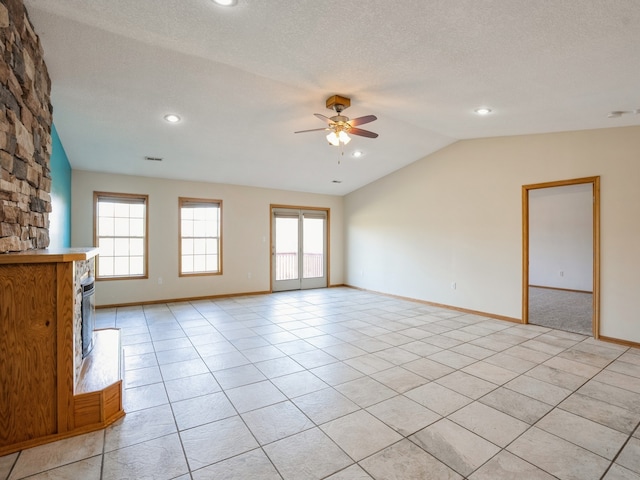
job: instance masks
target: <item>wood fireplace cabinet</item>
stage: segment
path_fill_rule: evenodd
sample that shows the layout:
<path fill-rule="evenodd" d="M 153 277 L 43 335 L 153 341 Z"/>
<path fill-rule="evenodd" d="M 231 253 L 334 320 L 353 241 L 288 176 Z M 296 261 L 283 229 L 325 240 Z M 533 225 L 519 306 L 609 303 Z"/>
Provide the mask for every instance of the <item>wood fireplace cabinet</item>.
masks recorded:
<path fill-rule="evenodd" d="M 123 416 L 122 353 L 119 329 L 95 330 L 94 349 L 86 358 L 82 359 L 81 322 L 82 277 L 92 274 L 97 251 L 94 247 L 84 249 L 38 250 L 0 255 L 0 456 L 40 444 L 104 428 Z"/>

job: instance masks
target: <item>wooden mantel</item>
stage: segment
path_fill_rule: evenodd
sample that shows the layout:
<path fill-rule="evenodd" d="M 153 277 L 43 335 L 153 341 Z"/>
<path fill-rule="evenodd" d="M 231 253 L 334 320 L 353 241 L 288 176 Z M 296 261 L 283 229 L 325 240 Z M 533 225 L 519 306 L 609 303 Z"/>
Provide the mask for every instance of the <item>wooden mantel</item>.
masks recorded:
<path fill-rule="evenodd" d="M 79 280 L 76 276 L 76 262 L 89 262 L 92 267 L 98 252 L 97 248 L 76 248 L 72 249 L 37 250 L 0 255 L 0 456 L 36 445 L 103 428 L 123 416 L 121 352 L 119 329 L 96 330 L 94 351 L 78 365 L 76 352 L 79 334 L 76 324 Z"/>
<path fill-rule="evenodd" d="M 0 265 L 19 264 L 48 263 L 61 263 L 86 260 L 96 257 L 98 254 L 98 248 L 76 248 L 48 249 L 30 250 L 23 252 L 11 252 L 0 254 Z"/>

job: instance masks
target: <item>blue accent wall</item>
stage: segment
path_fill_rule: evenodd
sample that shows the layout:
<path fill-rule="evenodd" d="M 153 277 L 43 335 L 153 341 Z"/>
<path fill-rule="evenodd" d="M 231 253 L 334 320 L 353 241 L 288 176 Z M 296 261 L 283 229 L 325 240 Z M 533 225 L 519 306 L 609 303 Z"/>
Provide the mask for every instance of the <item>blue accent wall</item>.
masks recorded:
<path fill-rule="evenodd" d="M 71 180 L 72 170 L 65 151 L 57 132 L 55 125 L 52 125 L 52 152 L 50 160 L 51 175 L 52 181 L 51 191 L 52 203 L 52 211 L 49 216 L 50 222 L 49 230 L 50 240 L 49 248 L 66 248 L 71 246 Z"/>

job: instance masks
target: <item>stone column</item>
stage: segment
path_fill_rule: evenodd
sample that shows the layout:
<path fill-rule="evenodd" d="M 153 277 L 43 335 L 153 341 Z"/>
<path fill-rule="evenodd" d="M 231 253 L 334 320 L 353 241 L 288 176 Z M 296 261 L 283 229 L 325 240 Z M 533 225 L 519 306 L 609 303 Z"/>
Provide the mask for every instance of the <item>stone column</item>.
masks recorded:
<path fill-rule="evenodd" d="M 50 103 L 51 83 L 43 57 L 43 49 L 30 21 L 22 0 L 3 0 L 0 4 L 0 253 L 45 248 L 49 245 L 49 220 L 48 215 L 51 210 L 51 181 L 50 170 L 52 107 Z"/>

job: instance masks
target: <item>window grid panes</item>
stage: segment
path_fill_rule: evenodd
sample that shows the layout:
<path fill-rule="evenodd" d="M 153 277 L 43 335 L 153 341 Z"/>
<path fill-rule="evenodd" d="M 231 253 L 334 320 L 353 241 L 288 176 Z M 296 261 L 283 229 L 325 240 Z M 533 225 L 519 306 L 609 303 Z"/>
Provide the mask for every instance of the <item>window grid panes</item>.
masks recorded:
<path fill-rule="evenodd" d="M 146 214 L 147 196 L 142 196 L 101 193 L 96 193 L 96 244 L 99 249 L 99 256 L 97 262 L 97 278 L 111 278 L 146 277 Z"/>
<path fill-rule="evenodd" d="M 221 273 L 220 260 L 220 253 L 221 249 L 220 240 L 221 210 L 221 202 L 214 200 L 193 200 L 180 198 L 180 231 L 181 235 L 180 242 L 180 275 L 217 274 Z"/>

